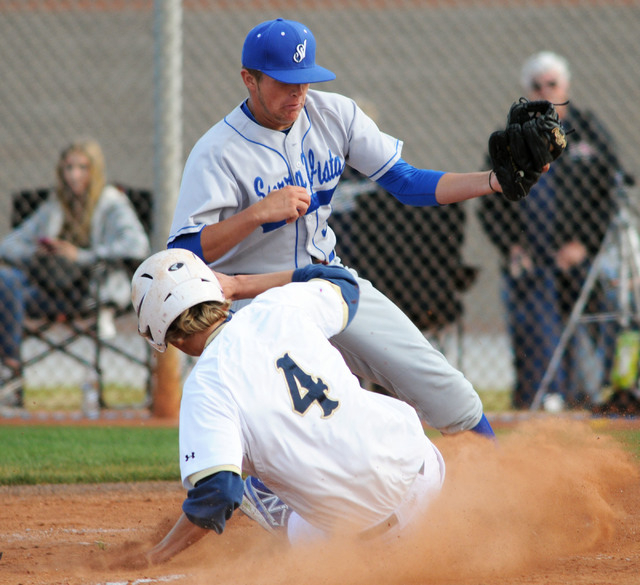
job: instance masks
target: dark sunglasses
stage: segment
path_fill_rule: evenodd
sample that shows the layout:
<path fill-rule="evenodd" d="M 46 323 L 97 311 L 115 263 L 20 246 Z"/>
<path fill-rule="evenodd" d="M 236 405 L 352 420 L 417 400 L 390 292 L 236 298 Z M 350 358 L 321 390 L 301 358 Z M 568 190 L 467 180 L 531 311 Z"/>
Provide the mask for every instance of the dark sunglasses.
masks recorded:
<path fill-rule="evenodd" d="M 544 87 L 550 88 L 554 88 L 557 86 L 558 82 L 556 80 L 552 80 L 543 84 L 537 81 L 533 81 L 531 84 L 531 88 L 532 90 L 537 92 L 541 91 Z"/>

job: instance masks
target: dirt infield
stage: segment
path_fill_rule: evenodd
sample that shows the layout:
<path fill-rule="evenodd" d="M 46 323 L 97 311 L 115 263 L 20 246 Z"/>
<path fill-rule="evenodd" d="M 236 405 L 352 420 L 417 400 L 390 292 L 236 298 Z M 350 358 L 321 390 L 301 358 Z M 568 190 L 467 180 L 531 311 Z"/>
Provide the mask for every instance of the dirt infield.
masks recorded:
<path fill-rule="evenodd" d="M 522 421 L 496 447 L 474 434 L 436 440 L 447 462 L 447 476 L 443 492 L 417 530 L 387 544 L 333 542 L 291 549 L 236 512 L 222 536 L 211 534 L 164 566 L 133 571 L 124 558 L 158 541 L 176 520 L 184 494 L 178 482 L 81 486 L 43 486 L 0 489 L 0 551 L 0 582 L 6 585 L 116 585 L 152 583 L 204 584 L 405 585 L 409 584 L 504 585 L 637 585 L 640 576 L 640 465 L 622 447 L 588 422 L 559 419 Z"/>

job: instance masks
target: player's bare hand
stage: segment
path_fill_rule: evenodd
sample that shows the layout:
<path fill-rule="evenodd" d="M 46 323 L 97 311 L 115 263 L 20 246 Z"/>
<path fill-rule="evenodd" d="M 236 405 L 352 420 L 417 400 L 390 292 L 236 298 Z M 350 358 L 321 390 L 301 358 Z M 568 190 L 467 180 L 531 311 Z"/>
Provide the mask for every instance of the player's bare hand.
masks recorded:
<path fill-rule="evenodd" d="M 260 207 L 260 213 L 261 223 L 267 223 L 285 221 L 289 223 L 293 222 L 306 213 L 311 201 L 311 197 L 305 188 L 298 186 L 288 186 L 271 192 L 256 205 Z"/>
<path fill-rule="evenodd" d="M 222 288 L 225 299 L 229 299 L 231 300 L 235 298 L 236 288 L 236 278 L 219 272 L 213 271 L 215 276 L 220 284 Z"/>

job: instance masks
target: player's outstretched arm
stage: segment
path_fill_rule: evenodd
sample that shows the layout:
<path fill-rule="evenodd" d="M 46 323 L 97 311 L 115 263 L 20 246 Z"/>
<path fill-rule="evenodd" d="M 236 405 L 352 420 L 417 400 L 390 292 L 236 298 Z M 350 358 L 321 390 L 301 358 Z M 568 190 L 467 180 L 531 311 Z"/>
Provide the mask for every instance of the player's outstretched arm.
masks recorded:
<path fill-rule="evenodd" d="M 396 164 L 377 180 L 378 184 L 404 204 L 414 206 L 429 206 L 456 203 L 497 192 L 502 193 L 503 189 L 495 169 L 483 171 L 464 173 L 443 172 L 417 168 L 400 159 Z M 545 172 L 550 168 L 548 163 L 540 171 Z"/>
<path fill-rule="evenodd" d="M 459 202 L 496 192 L 501 192 L 501 187 L 495 175 L 492 171 L 480 171 L 482 172 L 462 173 L 445 173 L 441 178 L 436 188 L 436 199 L 439 204 L 446 204 Z"/>
<path fill-rule="evenodd" d="M 221 285 L 226 299 L 236 301 L 234 300 L 253 298 L 271 288 L 287 284 L 292 281 L 293 270 L 262 274 L 242 275 L 231 276 L 213 271 Z"/>
<path fill-rule="evenodd" d="M 183 512 L 177 522 L 163 540 L 146 553 L 146 558 L 150 564 L 154 565 L 166 562 L 179 553 L 192 545 L 206 535 L 210 531 L 204 528 L 197 526 L 190 521 Z"/>
<path fill-rule="evenodd" d="M 496 192 L 502 193 L 502 188 L 494 171 L 480 171 L 482 172 L 462 173 L 445 173 L 441 178 L 436 189 L 436 199 L 439 204 L 446 204 L 459 202 Z M 542 172 L 547 172 L 551 164 L 547 164 L 542 168 Z"/>
<path fill-rule="evenodd" d="M 222 288 L 226 299 L 233 301 L 243 299 L 253 298 L 271 288 L 285 285 L 295 280 L 302 281 L 312 278 L 325 278 L 331 281 L 337 274 L 351 280 L 347 270 L 340 267 L 330 267 L 320 265 L 310 265 L 302 269 L 291 270 L 261 274 L 236 275 L 232 276 L 213 271 Z"/>
<path fill-rule="evenodd" d="M 501 187 L 493 171 L 486 171 L 463 173 L 454 173 L 417 168 L 400 159 L 383 175 L 376 180 L 378 184 L 404 204 L 421 207 L 454 203 L 500 191 Z"/>
<path fill-rule="evenodd" d="M 347 307 L 349 315 L 348 321 L 350 322 L 357 309 L 359 297 L 359 291 L 357 281 L 345 268 L 337 266 L 327 266 L 319 264 L 311 264 L 305 267 L 293 270 L 262 274 L 242 275 L 231 276 L 213 271 L 222 288 L 226 299 L 233 300 L 252 298 L 271 288 L 285 285 L 291 282 L 303 282 L 313 279 L 324 279 L 337 286 L 340 290 Z"/>

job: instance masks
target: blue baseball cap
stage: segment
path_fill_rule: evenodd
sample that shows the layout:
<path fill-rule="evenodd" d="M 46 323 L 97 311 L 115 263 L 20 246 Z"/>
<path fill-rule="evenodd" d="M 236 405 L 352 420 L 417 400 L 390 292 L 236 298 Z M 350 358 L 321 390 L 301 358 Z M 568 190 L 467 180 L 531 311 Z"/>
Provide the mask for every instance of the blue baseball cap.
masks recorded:
<path fill-rule="evenodd" d="M 335 74 L 329 70 L 320 66 L 315 63 L 316 41 L 311 31 L 304 25 L 298 22 L 277 18 L 279 19 L 264 22 L 253 28 L 246 37 L 242 52 L 242 64 L 244 68 L 258 70 L 282 83 L 303 84 L 329 81 L 336 78 Z"/>

